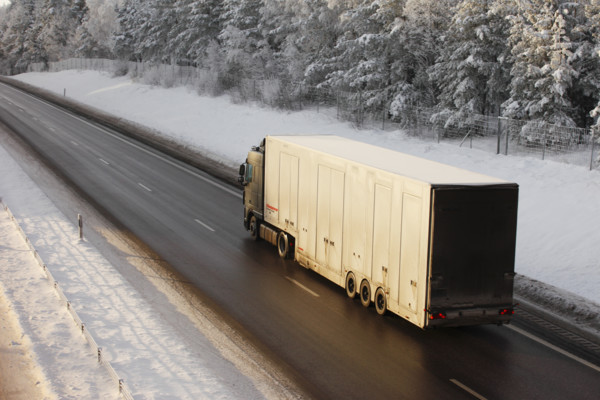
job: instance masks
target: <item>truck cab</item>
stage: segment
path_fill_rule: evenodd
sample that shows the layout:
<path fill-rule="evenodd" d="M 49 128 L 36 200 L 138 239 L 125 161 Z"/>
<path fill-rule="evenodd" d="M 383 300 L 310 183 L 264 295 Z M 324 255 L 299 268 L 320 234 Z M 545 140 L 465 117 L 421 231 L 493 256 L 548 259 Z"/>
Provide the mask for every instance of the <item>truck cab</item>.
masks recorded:
<path fill-rule="evenodd" d="M 255 237 L 259 223 L 263 220 L 264 212 L 264 200 L 263 202 L 264 187 L 263 183 L 264 177 L 264 139 L 260 146 L 253 147 L 249 153 L 245 163 L 240 165 L 238 182 L 244 187 L 243 195 L 244 213 L 244 225 L 246 229 L 250 231 L 253 237 Z M 253 216 L 254 218 L 253 227 L 251 224 Z"/>

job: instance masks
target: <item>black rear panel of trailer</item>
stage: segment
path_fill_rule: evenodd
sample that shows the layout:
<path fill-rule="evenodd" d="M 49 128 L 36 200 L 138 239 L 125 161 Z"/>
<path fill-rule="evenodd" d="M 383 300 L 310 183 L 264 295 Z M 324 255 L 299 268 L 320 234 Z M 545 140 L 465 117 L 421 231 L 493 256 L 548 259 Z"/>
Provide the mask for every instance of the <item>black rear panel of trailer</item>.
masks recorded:
<path fill-rule="evenodd" d="M 518 184 L 502 184 L 489 186 L 446 186 L 432 187 L 432 193 L 430 243 L 430 272 L 429 305 L 435 309 L 445 309 L 512 304 L 512 298 L 517 222 Z"/>

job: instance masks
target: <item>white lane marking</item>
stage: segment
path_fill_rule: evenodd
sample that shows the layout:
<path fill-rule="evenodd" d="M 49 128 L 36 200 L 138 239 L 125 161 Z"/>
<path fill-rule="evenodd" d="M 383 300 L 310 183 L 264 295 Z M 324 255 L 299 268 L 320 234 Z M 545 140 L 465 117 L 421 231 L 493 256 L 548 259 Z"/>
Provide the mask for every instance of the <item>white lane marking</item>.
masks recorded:
<path fill-rule="evenodd" d="M 197 219 L 195 219 L 195 223 L 196 222 L 201 225 L 205 228 L 212 232 L 215 232 L 215 230 L 211 227 L 208 225 Z"/>
<path fill-rule="evenodd" d="M 70 141 L 74 146 L 78 146 L 80 145 L 76 142 L 72 140 Z"/>
<path fill-rule="evenodd" d="M 101 158 L 99 160 L 103 163 L 108 166 L 109 165 L 111 164 L 107 161 Z"/>
<path fill-rule="evenodd" d="M 467 386 L 463 384 L 459 381 L 455 379 L 450 379 L 450 383 L 451 382 L 470 394 L 476 398 L 480 400 L 488 400 Z"/>
<path fill-rule="evenodd" d="M 143 184 L 142 183 L 138 183 L 138 185 L 149 192 L 152 192 L 152 190 Z"/>
<path fill-rule="evenodd" d="M 310 294 L 315 297 L 320 297 L 320 295 L 302 284 L 294 279 L 286 276 L 286 279 L 293 283 Z"/>
<path fill-rule="evenodd" d="M 99 124 L 98 125 L 94 124 L 87 120 L 76 115 L 69 113 L 65 110 L 47 101 L 40 99 L 25 92 L 18 90 L 19 92 L 36 101 L 43 103 L 56 110 L 87 125 L 100 130 L 120 141 L 121 141 L 169 164 L 202 180 L 220 189 L 241 199 L 242 195 L 241 191 L 235 191 L 230 188 L 190 170 L 176 163 L 142 147 L 119 136 L 109 131 L 104 127 Z"/>
<path fill-rule="evenodd" d="M 516 332 L 549 348 L 573 360 L 598 372 L 600 372 L 600 367 L 576 356 L 550 343 L 527 332 L 519 328 L 512 325 L 506 325 L 506 327 Z"/>

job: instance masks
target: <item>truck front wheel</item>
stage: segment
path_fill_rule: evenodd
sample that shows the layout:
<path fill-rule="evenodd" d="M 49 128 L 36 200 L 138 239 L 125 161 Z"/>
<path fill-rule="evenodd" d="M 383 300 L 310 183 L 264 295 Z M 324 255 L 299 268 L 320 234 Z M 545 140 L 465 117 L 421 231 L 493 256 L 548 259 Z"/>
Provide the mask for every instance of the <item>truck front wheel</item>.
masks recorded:
<path fill-rule="evenodd" d="M 284 259 L 289 257 L 289 253 L 290 245 L 288 236 L 285 232 L 281 232 L 278 234 L 277 241 L 277 245 L 279 256 Z"/>
<path fill-rule="evenodd" d="M 253 215 L 250 220 L 250 222 L 248 228 L 252 239 L 257 240 L 260 238 L 259 233 L 259 224 L 257 218 Z"/>

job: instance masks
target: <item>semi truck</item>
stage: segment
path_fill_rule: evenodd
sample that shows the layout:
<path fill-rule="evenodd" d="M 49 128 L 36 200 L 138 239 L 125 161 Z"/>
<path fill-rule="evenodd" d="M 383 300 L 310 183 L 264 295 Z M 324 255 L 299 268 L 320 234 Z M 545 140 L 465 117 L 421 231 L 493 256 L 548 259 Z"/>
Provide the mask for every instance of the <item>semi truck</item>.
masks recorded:
<path fill-rule="evenodd" d="M 350 298 L 357 297 L 365 308 L 373 305 L 378 314 L 391 312 L 422 328 L 509 323 L 514 312 L 513 296 L 514 266 L 517 224 L 518 184 L 376 146 L 336 136 L 322 135 L 299 135 L 295 136 L 268 136 L 257 146 L 252 148 L 239 171 L 239 180 L 243 187 L 244 225 L 254 240 L 262 239 L 274 245 L 282 258 L 290 258 L 344 288 Z"/>

